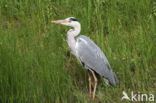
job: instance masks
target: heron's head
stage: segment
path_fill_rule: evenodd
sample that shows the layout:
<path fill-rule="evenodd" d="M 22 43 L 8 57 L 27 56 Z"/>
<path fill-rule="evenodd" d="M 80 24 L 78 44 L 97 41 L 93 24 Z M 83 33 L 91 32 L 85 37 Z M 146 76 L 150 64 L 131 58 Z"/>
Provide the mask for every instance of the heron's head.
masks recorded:
<path fill-rule="evenodd" d="M 76 18 L 72 17 L 69 17 L 63 20 L 59 20 L 51 21 L 52 23 L 61 24 L 68 26 L 75 27 L 73 28 L 78 27 L 80 27 L 80 23 L 78 22 Z"/>

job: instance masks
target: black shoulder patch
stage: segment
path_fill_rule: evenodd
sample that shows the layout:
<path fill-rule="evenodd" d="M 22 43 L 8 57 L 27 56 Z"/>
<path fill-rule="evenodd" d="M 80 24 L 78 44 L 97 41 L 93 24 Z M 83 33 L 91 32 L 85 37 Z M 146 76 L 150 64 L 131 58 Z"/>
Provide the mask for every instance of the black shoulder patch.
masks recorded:
<path fill-rule="evenodd" d="M 71 21 L 77 21 L 77 19 L 75 18 L 70 18 Z"/>
<path fill-rule="evenodd" d="M 85 67 L 85 63 L 81 61 L 82 66 Z"/>
<path fill-rule="evenodd" d="M 79 58 L 79 59 L 83 67 L 85 67 L 85 63 L 82 61 L 80 57 Z"/>

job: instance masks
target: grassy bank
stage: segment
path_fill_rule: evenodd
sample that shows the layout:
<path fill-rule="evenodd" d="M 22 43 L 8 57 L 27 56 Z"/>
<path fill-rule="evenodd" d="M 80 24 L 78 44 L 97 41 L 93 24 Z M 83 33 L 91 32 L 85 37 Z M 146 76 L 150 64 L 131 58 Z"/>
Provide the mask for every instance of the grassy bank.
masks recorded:
<path fill-rule="evenodd" d="M 95 101 L 94 102 L 99 103 L 103 102 L 110 103 L 114 102 L 119 103 L 121 102 L 122 92 L 124 90 L 129 94 L 133 91 L 147 94 L 152 93 L 156 95 L 156 40 L 156 2 L 149 0 L 81 0 L 75 0 L 77 1 L 69 0 L 1 0 L 0 3 L 0 102 L 3 103 L 75 103 L 88 103 L 91 101 L 88 97 L 88 79 L 87 72 L 74 57 L 69 52 L 66 41 L 66 32 L 71 28 L 58 25 L 51 24 L 50 20 L 63 19 L 72 16 L 76 17 L 81 24 L 82 28 L 81 34 L 89 37 L 103 50 L 109 61 L 113 69 L 119 77 L 120 83 L 117 87 L 106 86 L 102 79 L 99 83 Z M 124 102 L 129 102 L 125 100 Z"/>

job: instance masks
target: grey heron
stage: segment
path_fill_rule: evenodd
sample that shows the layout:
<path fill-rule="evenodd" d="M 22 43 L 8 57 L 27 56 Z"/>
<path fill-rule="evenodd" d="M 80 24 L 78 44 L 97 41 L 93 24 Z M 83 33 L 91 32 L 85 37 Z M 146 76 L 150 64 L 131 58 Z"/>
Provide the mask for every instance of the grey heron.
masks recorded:
<path fill-rule="evenodd" d="M 119 82 L 119 81 L 115 73 L 116 72 L 113 72 L 109 63 L 105 55 L 102 51 L 92 40 L 87 37 L 83 35 L 78 36 L 81 30 L 81 26 L 77 19 L 73 17 L 70 17 L 63 20 L 60 20 L 52 21 L 52 23 L 61 24 L 68 26 L 74 27 L 72 28 L 74 29 L 70 29 L 67 33 L 67 43 L 70 50 L 72 54 L 76 56 L 76 57 L 80 62 L 83 66 L 84 68 L 88 70 L 89 84 L 89 95 L 91 98 L 91 91 L 92 93 L 91 86 L 91 76 L 89 72 L 89 70 L 92 74 L 94 79 L 94 88 L 92 97 L 93 99 L 95 98 L 95 94 L 97 85 L 97 78 L 95 74 L 95 73 L 98 74 L 108 80 L 109 84 L 116 86 Z"/>

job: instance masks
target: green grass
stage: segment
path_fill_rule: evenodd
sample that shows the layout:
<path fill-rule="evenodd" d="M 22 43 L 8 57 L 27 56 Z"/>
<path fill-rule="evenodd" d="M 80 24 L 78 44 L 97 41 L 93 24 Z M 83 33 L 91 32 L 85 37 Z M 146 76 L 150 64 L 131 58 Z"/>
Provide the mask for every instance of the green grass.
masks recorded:
<path fill-rule="evenodd" d="M 78 19 L 82 26 L 81 34 L 88 36 L 103 50 L 109 61 L 113 69 L 117 73 L 120 83 L 117 87 L 106 86 L 104 82 L 100 81 L 97 89 L 95 103 L 99 103 L 103 102 L 110 103 L 114 102 L 118 103 L 122 102 L 121 100 L 123 90 L 129 93 L 132 91 L 143 93 L 154 93 L 156 98 L 156 30 L 156 2 L 149 0 L 71 0 L 0 0 L 0 103 L 89 103 L 92 101 L 88 97 L 88 79 L 87 72 L 74 57 L 69 52 L 66 41 L 66 32 L 71 28 L 50 23 L 51 20 L 64 19 L 68 17 L 73 16 Z M 130 103 L 125 100 L 124 102 Z"/>

